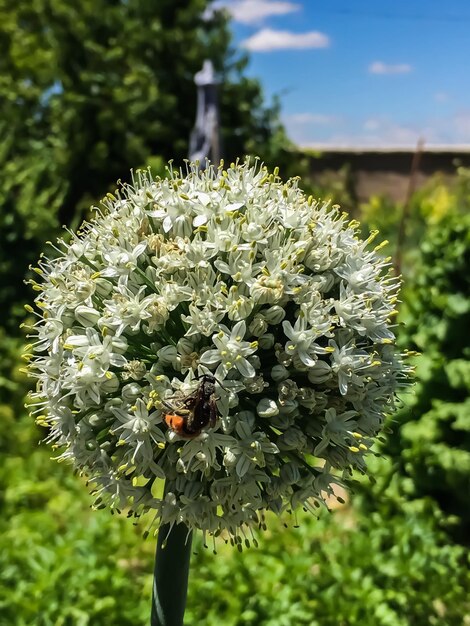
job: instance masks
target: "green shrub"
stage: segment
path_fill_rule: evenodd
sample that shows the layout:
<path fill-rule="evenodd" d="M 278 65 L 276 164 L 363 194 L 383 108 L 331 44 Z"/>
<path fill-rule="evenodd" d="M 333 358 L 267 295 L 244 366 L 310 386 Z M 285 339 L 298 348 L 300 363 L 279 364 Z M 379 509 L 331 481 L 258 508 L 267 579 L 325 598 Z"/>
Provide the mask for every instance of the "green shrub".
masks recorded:
<path fill-rule="evenodd" d="M 241 554 L 219 540 L 216 555 L 202 547 L 200 537 L 194 542 L 186 625 L 267 626 L 461 626 L 470 615 L 468 555 L 462 547 L 447 544 L 446 534 L 440 528 L 442 517 L 430 501 L 399 502 L 389 487 L 386 498 L 376 500 L 375 513 L 363 514 L 354 507 L 345 507 L 318 520 L 309 514 L 299 513 L 299 528 L 285 528 L 280 521 L 269 520 L 269 532 L 258 535 L 259 547 L 244 550 Z M 2 455 L 0 479 L 0 626 L 143 626 L 148 623 L 151 590 L 154 541 L 141 539 L 144 526 L 135 528 L 125 516 L 112 516 L 106 511 L 91 511 L 86 487 L 69 467 L 50 462 L 46 448 L 36 445 L 40 434 L 29 418 L 1 421 L 0 438 L 8 434 L 10 450 Z M 383 461 L 377 461 L 373 471 L 382 477 L 388 473 Z"/>
<path fill-rule="evenodd" d="M 90 511 L 90 500 L 83 482 L 73 475 L 70 467 L 58 466 L 50 460 L 48 452 L 37 444 L 39 434 L 29 418 L 18 420 L 1 421 L 0 439 L 7 435 L 10 443 L 9 450 L 3 452 L 0 470 L 0 626 L 86 626 L 146 624 L 151 588 L 151 561 L 153 550 L 150 542 L 144 543 L 139 533 L 127 519 Z"/>
<path fill-rule="evenodd" d="M 407 399 L 408 405 L 399 418 L 402 427 L 397 429 L 391 441 L 389 450 L 396 460 L 401 473 L 412 480 L 412 497 L 431 496 L 438 502 L 444 512 L 458 517 L 457 530 L 460 538 L 468 541 L 470 526 L 470 508 L 468 504 L 470 489 L 470 226 L 470 214 L 450 217 L 431 229 L 421 245 L 421 259 L 405 292 L 405 305 L 402 317 L 406 323 L 402 338 L 404 345 L 414 345 L 422 354 L 416 360 L 416 386 Z"/>
<path fill-rule="evenodd" d="M 242 625 L 291 626 L 303 624 L 310 626 L 427 626 L 431 624 L 461 625 L 463 617 L 470 609 L 466 595 L 469 589 L 468 563 L 463 549 L 444 545 L 445 540 L 437 530 L 432 509 L 421 503 L 408 504 L 407 508 L 395 516 L 384 519 L 377 513 L 368 517 L 358 516 L 353 509 L 335 513 L 333 517 L 319 521 L 302 518 L 300 529 L 284 531 L 279 527 L 268 540 L 262 538 L 261 550 L 247 550 L 240 555 L 232 551 L 210 560 L 203 554 L 194 560 L 188 608 L 188 624 L 204 623 L 210 625 L 238 626 Z"/>

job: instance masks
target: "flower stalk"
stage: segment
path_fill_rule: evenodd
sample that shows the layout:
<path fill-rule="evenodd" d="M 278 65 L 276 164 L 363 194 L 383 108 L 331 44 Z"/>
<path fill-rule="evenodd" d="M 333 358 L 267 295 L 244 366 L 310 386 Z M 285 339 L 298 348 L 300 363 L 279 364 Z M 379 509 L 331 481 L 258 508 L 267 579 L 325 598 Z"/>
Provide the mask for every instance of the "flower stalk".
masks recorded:
<path fill-rule="evenodd" d="M 171 525 L 165 524 L 159 529 L 155 561 L 152 600 L 151 626 L 183 626 L 183 622 L 186 602 L 192 539 L 192 533 L 184 523 Z"/>

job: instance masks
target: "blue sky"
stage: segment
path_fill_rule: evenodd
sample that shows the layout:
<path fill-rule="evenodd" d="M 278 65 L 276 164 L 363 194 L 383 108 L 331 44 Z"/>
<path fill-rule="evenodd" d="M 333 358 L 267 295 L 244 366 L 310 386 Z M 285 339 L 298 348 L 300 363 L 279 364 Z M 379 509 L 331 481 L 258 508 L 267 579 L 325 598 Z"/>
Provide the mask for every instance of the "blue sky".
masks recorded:
<path fill-rule="evenodd" d="M 420 137 L 429 145 L 470 145 L 470 0 L 267 0 L 221 0 L 232 14 L 235 43 L 250 53 L 249 74 L 260 79 L 267 97 L 277 93 L 281 97 L 282 117 L 291 139 L 303 146 L 327 145 L 342 146 L 415 146 Z"/>

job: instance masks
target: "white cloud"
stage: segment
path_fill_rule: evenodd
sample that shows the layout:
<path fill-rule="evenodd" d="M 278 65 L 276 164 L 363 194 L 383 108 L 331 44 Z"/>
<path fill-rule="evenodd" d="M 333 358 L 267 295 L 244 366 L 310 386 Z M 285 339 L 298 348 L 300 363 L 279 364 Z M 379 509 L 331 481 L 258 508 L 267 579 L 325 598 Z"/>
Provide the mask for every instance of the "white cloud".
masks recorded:
<path fill-rule="evenodd" d="M 298 33 L 287 31 L 274 30 L 269 28 L 264 28 L 242 42 L 241 45 L 251 51 L 261 52 L 285 49 L 326 48 L 330 45 L 330 41 L 328 36 L 318 31 L 313 31 L 302 33 Z"/>
<path fill-rule="evenodd" d="M 374 132 L 380 129 L 381 123 L 382 122 L 378 119 L 374 118 L 369 118 L 364 121 L 363 125 L 363 129 L 366 131 L 370 132 Z"/>
<path fill-rule="evenodd" d="M 397 123 L 393 120 L 385 117 L 372 117 L 361 120 L 342 119 L 340 124 L 332 128 L 333 132 L 323 133 L 321 139 L 313 133 L 304 132 L 302 136 L 295 136 L 295 133 L 290 134 L 291 138 L 303 147 L 317 147 L 321 145 L 339 148 L 364 147 L 400 148 L 405 147 L 410 148 L 415 147 L 419 139 L 423 137 L 429 142 L 436 141 L 437 137 L 433 129 L 428 125 L 422 127 Z"/>
<path fill-rule="evenodd" d="M 219 4 L 219 6 L 224 6 L 231 15 L 234 20 L 246 24 L 254 24 L 262 22 L 267 17 L 283 15 L 298 11 L 302 8 L 301 5 L 292 2 L 263 0 L 236 0 L 231 2 L 227 1 Z"/>
<path fill-rule="evenodd" d="M 361 119 L 354 118 L 338 117 L 334 123 L 313 125 L 307 113 L 292 115 L 284 118 L 289 137 L 300 147 L 320 149 L 325 148 L 348 148 L 415 149 L 420 138 L 425 141 L 426 146 L 445 146 L 466 149 L 470 148 L 470 109 L 463 109 L 448 116 L 442 116 L 403 123 L 386 116 L 375 115 Z M 293 117 L 294 121 L 289 121 L 289 117 Z M 298 122 L 294 123 L 297 116 Z"/>
<path fill-rule="evenodd" d="M 288 124 L 302 125 L 315 124 L 332 124 L 337 122 L 340 120 L 337 116 L 325 114 L 307 113 L 297 113 L 284 116 L 284 121 Z"/>
<path fill-rule="evenodd" d="M 429 130 L 422 127 L 411 125 L 398 123 L 391 119 L 385 118 L 372 118 L 365 121 L 363 125 L 364 133 L 358 133 L 361 140 L 367 145 L 408 146 L 415 146 L 423 134 L 429 136 Z"/>
<path fill-rule="evenodd" d="M 303 145 L 306 139 L 317 137 L 320 133 L 324 134 L 325 130 L 330 133 L 334 127 L 335 132 L 342 128 L 343 120 L 341 117 L 335 115 L 319 113 L 302 112 L 283 116 L 283 121 L 285 125 L 287 133 L 293 142 L 299 145 Z"/>
<path fill-rule="evenodd" d="M 374 74 L 388 75 L 393 74 L 401 74 L 408 73 L 412 71 L 412 66 L 408 64 L 404 63 L 400 64 L 386 64 L 380 61 L 376 61 L 369 65 L 368 72 Z"/>

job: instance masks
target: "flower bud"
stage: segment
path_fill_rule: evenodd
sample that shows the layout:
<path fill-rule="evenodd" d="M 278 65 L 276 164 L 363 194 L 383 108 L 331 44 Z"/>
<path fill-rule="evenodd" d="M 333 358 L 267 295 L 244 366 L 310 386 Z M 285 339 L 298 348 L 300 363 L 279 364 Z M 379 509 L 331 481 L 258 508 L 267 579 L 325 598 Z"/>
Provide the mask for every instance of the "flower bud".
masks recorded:
<path fill-rule="evenodd" d="M 267 322 L 272 325 L 277 325 L 281 323 L 285 317 L 285 310 L 281 306 L 275 305 L 265 310 L 263 310 L 263 314 Z"/>
<path fill-rule="evenodd" d="M 283 509 L 283 502 L 281 496 L 270 501 L 269 506 L 270 504 L 270 510 L 274 512 L 275 514 L 279 515 L 282 513 Z"/>
<path fill-rule="evenodd" d="M 176 346 L 168 345 L 158 350 L 157 354 L 159 361 L 159 363 L 162 367 L 175 364 L 177 360 L 177 351 Z"/>
<path fill-rule="evenodd" d="M 100 313 L 95 309 L 91 307 L 83 305 L 79 305 L 75 310 L 75 318 L 82 326 L 87 327 L 91 327 L 97 324 L 97 323 L 100 318 Z"/>
<path fill-rule="evenodd" d="M 331 367 L 326 362 L 321 360 L 317 360 L 314 366 L 310 369 L 308 373 L 308 380 L 314 384 L 320 384 L 324 383 L 330 379 L 332 375 Z"/>
<path fill-rule="evenodd" d="M 124 386 L 121 393 L 123 398 L 130 402 L 134 401 L 137 398 L 141 396 L 142 392 L 141 386 L 137 383 L 133 382 L 125 385 Z"/>
<path fill-rule="evenodd" d="M 112 289 L 112 283 L 108 280 L 102 278 L 98 278 L 94 281 L 95 287 L 95 289 L 96 293 L 103 297 L 107 296 L 111 293 Z"/>
<path fill-rule="evenodd" d="M 279 382 L 286 379 L 289 375 L 289 371 L 284 365 L 278 364 L 273 367 L 271 371 L 271 378 L 272 378 L 274 382 Z"/>
<path fill-rule="evenodd" d="M 249 363 L 253 366 L 255 370 L 259 370 L 261 366 L 261 362 L 259 356 L 258 356 L 255 354 L 251 355 L 248 358 Z"/>
<path fill-rule="evenodd" d="M 220 502 L 224 502 L 227 498 L 229 496 L 230 488 L 224 481 L 224 479 L 220 480 L 215 480 L 211 485 L 210 489 L 211 497 L 216 501 Z"/>
<path fill-rule="evenodd" d="M 85 248 L 85 243 L 80 240 L 76 239 L 69 247 L 69 252 L 70 250 L 71 255 L 78 259 L 84 256 Z"/>
<path fill-rule="evenodd" d="M 228 395 L 228 405 L 230 409 L 235 408 L 239 403 L 239 398 L 237 393 L 231 391 Z"/>
<path fill-rule="evenodd" d="M 278 497 L 282 496 L 283 492 L 283 486 L 284 488 L 283 482 L 279 476 L 272 476 L 270 483 L 267 487 L 267 491 L 271 497 Z"/>
<path fill-rule="evenodd" d="M 226 468 L 230 468 L 234 467 L 237 463 L 238 459 L 237 455 L 231 450 L 230 449 L 226 449 L 223 459 L 223 464 Z"/>
<path fill-rule="evenodd" d="M 293 399 L 296 397 L 298 390 L 297 384 L 291 379 L 287 379 L 279 384 L 278 389 L 279 397 L 281 401 L 289 399 Z"/>
<path fill-rule="evenodd" d="M 178 340 L 176 348 L 179 354 L 189 354 L 193 352 L 194 348 L 195 347 L 193 342 L 190 338 L 186 337 L 182 337 Z"/>
<path fill-rule="evenodd" d="M 279 449 L 284 450 L 294 450 L 299 451 L 305 448 L 306 442 L 306 437 L 300 429 L 292 427 L 286 431 L 278 437 L 277 442 Z"/>
<path fill-rule="evenodd" d="M 282 465 L 280 471 L 280 477 L 282 481 L 290 485 L 299 482 L 301 477 L 298 465 L 292 462 L 287 462 Z"/>
<path fill-rule="evenodd" d="M 106 425 L 107 421 L 105 418 L 104 420 L 102 415 L 95 414 L 91 414 L 87 419 L 88 423 L 91 427 L 97 431 L 101 429 Z"/>
<path fill-rule="evenodd" d="M 278 415 L 275 416 L 270 419 L 270 425 L 279 430 L 284 431 L 291 427 L 294 422 L 294 418 L 292 415 L 284 414 L 281 410 Z"/>
<path fill-rule="evenodd" d="M 285 399 L 287 400 L 281 400 L 279 403 L 279 407 L 280 413 L 285 414 L 290 414 L 294 412 L 298 407 L 298 402 L 295 400 L 289 399 Z"/>
<path fill-rule="evenodd" d="M 257 412 L 259 416 L 265 418 L 269 418 L 278 414 L 279 413 L 279 409 L 276 402 L 269 398 L 264 398 L 257 404 Z"/>
<path fill-rule="evenodd" d="M 251 333 L 256 337 L 261 337 L 266 331 L 268 327 L 268 323 L 262 314 L 256 314 L 250 324 L 248 328 Z"/>
<path fill-rule="evenodd" d="M 299 401 L 300 405 L 309 409 L 313 409 L 317 403 L 315 392 L 312 388 L 306 387 L 301 387 L 298 391 L 297 400 Z"/>
<path fill-rule="evenodd" d="M 333 286 L 335 281 L 335 277 L 331 272 L 326 272 L 322 274 L 313 277 L 313 283 L 318 292 L 324 293 L 329 291 Z"/>
<path fill-rule="evenodd" d="M 274 346 L 275 340 L 275 336 L 271 333 L 266 333 L 259 338 L 259 347 L 264 350 L 266 350 L 270 349 Z"/>
<path fill-rule="evenodd" d="M 112 372 L 107 371 L 107 375 L 106 380 L 102 383 L 101 388 L 104 393 L 113 393 L 119 389 L 119 381 L 116 375 Z"/>
<path fill-rule="evenodd" d="M 250 428 L 254 428 L 253 427 L 255 423 L 255 416 L 253 412 L 248 410 L 244 410 L 236 414 L 236 418 L 237 422 L 244 422 L 248 424 Z"/>
<path fill-rule="evenodd" d="M 246 380 L 245 384 L 245 388 L 249 394 L 254 394 L 261 393 L 268 384 L 264 380 L 261 375 L 255 377 L 252 379 L 244 379 Z"/>

